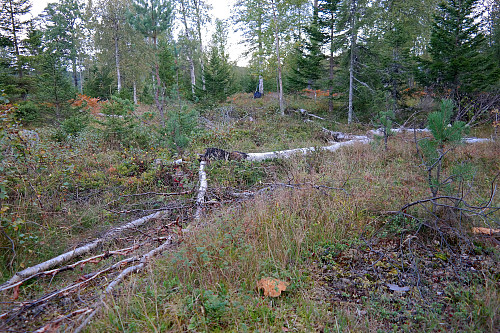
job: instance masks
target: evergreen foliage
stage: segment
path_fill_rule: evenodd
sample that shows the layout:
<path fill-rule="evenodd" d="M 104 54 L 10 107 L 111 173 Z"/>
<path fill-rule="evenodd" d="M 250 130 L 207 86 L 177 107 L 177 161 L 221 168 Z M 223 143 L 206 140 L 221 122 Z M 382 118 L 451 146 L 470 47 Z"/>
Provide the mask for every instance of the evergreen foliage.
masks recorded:
<path fill-rule="evenodd" d="M 216 30 L 213 35 L 212 38 L 208 53 L 205 57 L 205 69 L 204 73 L 205 83 L 205 90 L 199 88 L 197 90 L 199 98 L 206 103 L 221 102 L 225 101 L 229 95 L 233 92 L 234 80 L 234 76 L 233 65 L 230 63 L 228 54 L 226 53 L 227 37 L 227 30 L 222 21 L 218 20 L 216 22 Z"/>
<path fill-rule="evenodd" d="M 220 50 L 216 46 L 211 46 L 205 64 L 205 83 L 206 89 L 202 93 L 202 99 L 215 101 L 218 102 L 224 102 L 232 92 L 233 80 L 234 78 L 232 66 L 229 62 L 227 54 L 220 54 Z"/>
<path fill-rule="evenodd" d="M 153 43 L 156 47 L 159 35 L 171 28 L 173 13 L 173 6 L 171 0 L 133 0 L 132 4 L 134 11 L 130 11 L 128 14 L 128 18 L 130 23 L 136 30 L 144 35 L 144 36 L 153 40 Z"/>
<path fill-rule="evenodd" d="M 376 100 L 376 104 L 378 104 L 378 117 L 377 121 L 382 131 L 383 135 L 385 150 L 389 149 L 388 148 L 388 139 L 392 134 L 392 128 L 395 115 L 393 107 L 393 103 L 388 92 L 384 94 L 382 92 Z"/>
<path fill-rule="evenodd" d="M 82 11 L 83 7 L 78 0 L 62 0 L 57 3 L 49 3 L 43 15 L 47 26 L 44 35 L 45 53 L 56 53 L 61 61 L 60 65 L 71 68 L 72 80 L 75 88 L 79 86 L 78 69 L 79 61 L 78 57 L 82 47 L 80 38 Z"/>
<path fill-rule="evenodd" d="M 176 85 L 177 64 L 176 57 L 176 51 L 175 46 L 165 43 L 161 43 L 158 57 L 159 59 L 159 72 L 160 78 L 166 90 L 166 94 L 171 97 L 175 95 L 173 91 Z"/>
<path fill-rule="evenodd" d="M 106 141 L 112 144 L 118 145 L 122 145 L 126 147 L 132 146 L 136 146 L 141 143 L 135 135 L 137 124 L 132 117 L 135 107 L 131 101 L 114 96 L 112 96 L 110 101 L 103 106 L 102 113 L 106 116 L 97 123 L 102 126 L 102 133 Z"/>
<path fill-rule="evenodd" d="M 442 181 L 443 176 L 441 174 L 443 160 L 447 153 L 454 149 L 456 145 L 461 143 L 463 137 L 467 130 L 465 123 L 461 121 L 457 121 L 450 125 L 450 123 L 453 112 L 454 105 L 452 100 L 446 99 L 441 101 L 440 110 L 429 114 L 428 119 L 428 127 L 434 137 L 422 139 L 419 143 L 419 147 L 421 148 L 423 161 L 427 169 L 429 186 L 433 197 L 437 196 L 440 190 L 442 190 L 447 184 L 446 180 Z"/>
<path fill-rule="evenodd" d="M 194 109 L 189 110 L 185 107 L 180 110 L 173 110 L 168 113 L 168 120 L 165 129 L 159 132 L 166 138 L 170 148 L 179 154 L 181 154 L 188 145 L 193 134 L 197 126 L 198 114 Z"/>
<path fill-rule="evenodd" d="M 486 40 L 481 27 L 483 23 L 480 18 L 483 14 L 478 5 L 478 0 L 451 0 L 440 4 L 433 23 L 429 48 L 430 61 L 421 61 L 427 70 L 426 76 L 420 77 L 421 81 L 427 85 L 436 87 L 439 92 L 447 94 L 456 101 L 459 102 L 463 94 L 485 90 L 497 83 L 499 75 L 498 66 L 495 67 L 493 59 L 487 54 L 483 52 Z"/>
<path fill-rule="evenodd" d="M 32 5 L 30 0 L 0 0 L 0 24 L 1 40 L 0 44 L 8 47 L 8 51 L 12 56 L 13 63 L 12 64 L 17 70 L 19 77 L 23 77 L 23 70 L 20 58 L 22 54 L 22 45 L 21 40 L 27 21 L 22 20 L 22 16 L 28 14 L 31 9 Z"/>
<path fill-rule="evenodd" d="M 58 51 L 54 49 L 53 53 L 45 52 L 41 58 L 38 69 L 36 96 L 37 101 L 45 105 L 46 116 L 50 119 L 54 119 L 58 122 L 62 122 L 70 110 L 71 99 L 75 98 L 76 92 L 74 87 L 71 83 L 71 79 L 61 63 L 62 57 Z"/>
<path fill-rule="evenodd" d="M 108 66 L 103 66 L 99 68 L 95 63 L 89 71 L 88 77 L 84 84 L 83 90 L 85 94 L 92 97 L 96 97 L 105 100 L 110 98 L 115 91 L 114 82 L 111 72 L 111 68 Z"/>
<path fill-rule="evenodd" d="M 295 91 L 301 90 L 305 88 L 310 89 L 320 89 L 319 81 L 323 75 L 323 61 L 325 57 L 321 49 L 325 39 L 325 37 L 321 30 L 319 18 L 319 10 L 317 6 L 313 10 L 313 17 L 310 24 L 304 28 L 307 39 L 295 43 L 293 56 L 294 60 L 291 65 L 290 73 L 287 78 L 289 82 L 288 90 Z"/>

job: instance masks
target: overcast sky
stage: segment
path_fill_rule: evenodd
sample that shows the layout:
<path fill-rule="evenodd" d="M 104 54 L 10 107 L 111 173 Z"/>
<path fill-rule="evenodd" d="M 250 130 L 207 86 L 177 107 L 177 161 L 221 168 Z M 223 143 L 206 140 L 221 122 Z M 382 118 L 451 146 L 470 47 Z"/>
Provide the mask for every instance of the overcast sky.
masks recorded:
<path fill-rule="evenodd" d="M 228 40 L 229 46 L 228 44 L 227 52 L 229 53 L 231 61 L 236 61 L 240 66 L 246 65 L 247 61 L 248 60 L 240 58 L 240 56 L 243 51 L 243 47 L 237 44 L 241 36 L 233 32 L 231 26 L 229 26 L 228 33 L 229 33 Z M 231 14 L 230 9 L 235 0 L 206 0 L 207 3 L 212 5 L 213 9 L 211 13 L 213 17 L 221 19 L 225 19 L 229 18 Z M 44 10 L 48 3 L 53 2 L 57 2 L 57 0 L 32 0 L 32 13 L 34 17 L 39 15 Z M 203 36 L 208 40 L 203 44 L 206 45 L 211 36 L 212 30 L 206 30 L 206 36 Z"/>

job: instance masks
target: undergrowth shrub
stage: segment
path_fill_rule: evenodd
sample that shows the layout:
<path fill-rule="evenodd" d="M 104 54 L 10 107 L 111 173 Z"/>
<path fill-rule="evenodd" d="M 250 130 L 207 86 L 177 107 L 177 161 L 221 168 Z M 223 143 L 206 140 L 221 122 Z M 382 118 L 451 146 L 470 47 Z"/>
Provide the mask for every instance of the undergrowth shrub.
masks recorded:
<path fill-rule="evenodd" d="M 102 132 L 105 139 L 106 140 L 113 143 L 119 144 L 121 143 L 128 146 L 131 142 L 133 130 L 136 125 L 132 117 L 132 113 L 134 110 L 134 106 L 132 102 L 113 96 L 110 102 L 105 104 L 102 108 L 102 113 L 106 116 L 101 120 L 95 121 L 102 126 Z"/>
<path fill-rule="evenodd" d="M 27 101 L 20 103 L 18 106 L 15 114 L 17 119 L 21 120 L 25 123 L 30 123 L 35 121 L 38 120 L 41 112 L 41 110 L 38 104 L 37 104 L 32 101 Z"/>
<path fill-rule="evenodd" d="M 88 114 L 84 113 L 80 113 L 75 115 L 64 120 L 61 125 L 61 128 L 67 135 L 76 136 L 86 128 L 89 124 L 90 120 Z"/>

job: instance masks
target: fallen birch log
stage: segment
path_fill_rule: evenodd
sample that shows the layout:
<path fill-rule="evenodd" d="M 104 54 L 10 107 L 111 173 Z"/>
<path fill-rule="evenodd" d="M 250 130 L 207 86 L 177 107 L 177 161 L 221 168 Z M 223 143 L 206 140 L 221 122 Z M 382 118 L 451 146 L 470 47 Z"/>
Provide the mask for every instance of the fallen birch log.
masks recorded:
<path fill-rule="evenodd" d="M 200 184 L 196 201 L 196 207 L 197 205 L 196 211 L 194 217 L 195 220 L 199 220 L 201 216 L 202 209 L 203 207 L 205 194 L 207 190 L 208 187 L 206 173 L 204 169 L 204 168 L 206 164 L 205 160 L 200 162 L 199 175 L 199 180 Z"/>
<path fill-rule="evenodd" d="M 107 240 L 113 238 L 127 230 L 136 228 L 154 219 L 161 218 L 165 213 L 164 211 L 160 211 L 141 218 L 140 218 L 118 227 L 110 230 L 103 235 L 102 237 L 98 238 L 91 242 L 46 261 L 31 267 L 26 268 L 22 271 L 15 273 L 11 279 L 0 285 L 0 291 L 6 290 L 12 285 L 20 281 L 36 275 L 42 272 L 50 269 L 62 264 L 91 251 L 96 248 Z"/>
<path fill-rule="evenodd" d="M 399 133 L 413 132 L 422 133 L 430 133 L 430 130 L 426 128 L 422 129 L 418 129 L 399 127 L 401 128 L 391 129 L 391 132 L 396 134 Z M 493 140 L 486 138 L 466 137 L 462 139 L 463 144 L 464 143 L 476 143 L 489 142 Z M 368 131 L 371 135 L 384 136 L 382 129 L 377 129 L 373 130 Z"/>
<path fill-rule="evenodd" d="M 305 154 L 313 152 L 318 148 L 314 147 L 310 147 L 308 148 L 300 148 L 281 151 L 270 152 L 258 153 L 248 153 L 247 160 L 254 161 L 262 161 L 268 159 L 283 158 L 287 158 L 299 153 Z M 349 141 L 341 142 L 336 143 L 329 146 L 321 147 L 319 149 L 328 151 L 333 152 L 344 146 L 348 146 L 357 143 L 368 143 L 372 140 L 365 136 L 358 136 L 358 138 Z"/>
<path fill-rule="evenodd" d="M 367 138 L 366 136 L 362 136 L 349 134 L 329 130 L 323 127 L 322 128 L 322 132 L 330 136 L 331 136 L 332 140 L 337 142 L 349 140 L 363 140 Z"/>
<path fill-rule="evenodd" d="M 310 117 L 322 120 L 325 120 L 325 118 L 318 116 L 314 114 L 308 112 L 308 111 L 304 109 L 300 109 L 296 111 L 294 111 L 299 113 L 304 117 Z"/>
<path fill-rule="evenodd" d="M 426 128 L 422 129 L 406 128 L 394 128 L 396 129 L 391 129 L 391 132 L 396 134 L 399 133 L 413 132 L 422 133 L 428 133 L 431 131 L 430 130 Z M 380 136 L 384 136 L 384 133 L 382 129 L 375 129 L 369 131 L 369 134 L 374 135 Z"/>

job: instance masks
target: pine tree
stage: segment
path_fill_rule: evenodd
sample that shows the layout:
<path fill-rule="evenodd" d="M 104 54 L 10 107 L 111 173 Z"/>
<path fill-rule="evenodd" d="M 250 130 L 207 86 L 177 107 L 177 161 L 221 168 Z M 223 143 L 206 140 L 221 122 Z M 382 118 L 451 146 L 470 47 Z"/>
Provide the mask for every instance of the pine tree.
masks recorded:
<path fill-rule="evenodd" d="M 57 3 L 49 3 L 43 15 L 46 24 L 45 37 L 44 37 L 46 49 L 60 56 L 63 62 L 62 66 L 67 66 L 72 68 L 73 87 L 78 87 L 79 81 L 78 74 L 79 60 L 79 56 L 81 49 L 80 37 L 82 12 L 81 10 L 83 7 L 78 0 L 62 0 Z"/>

